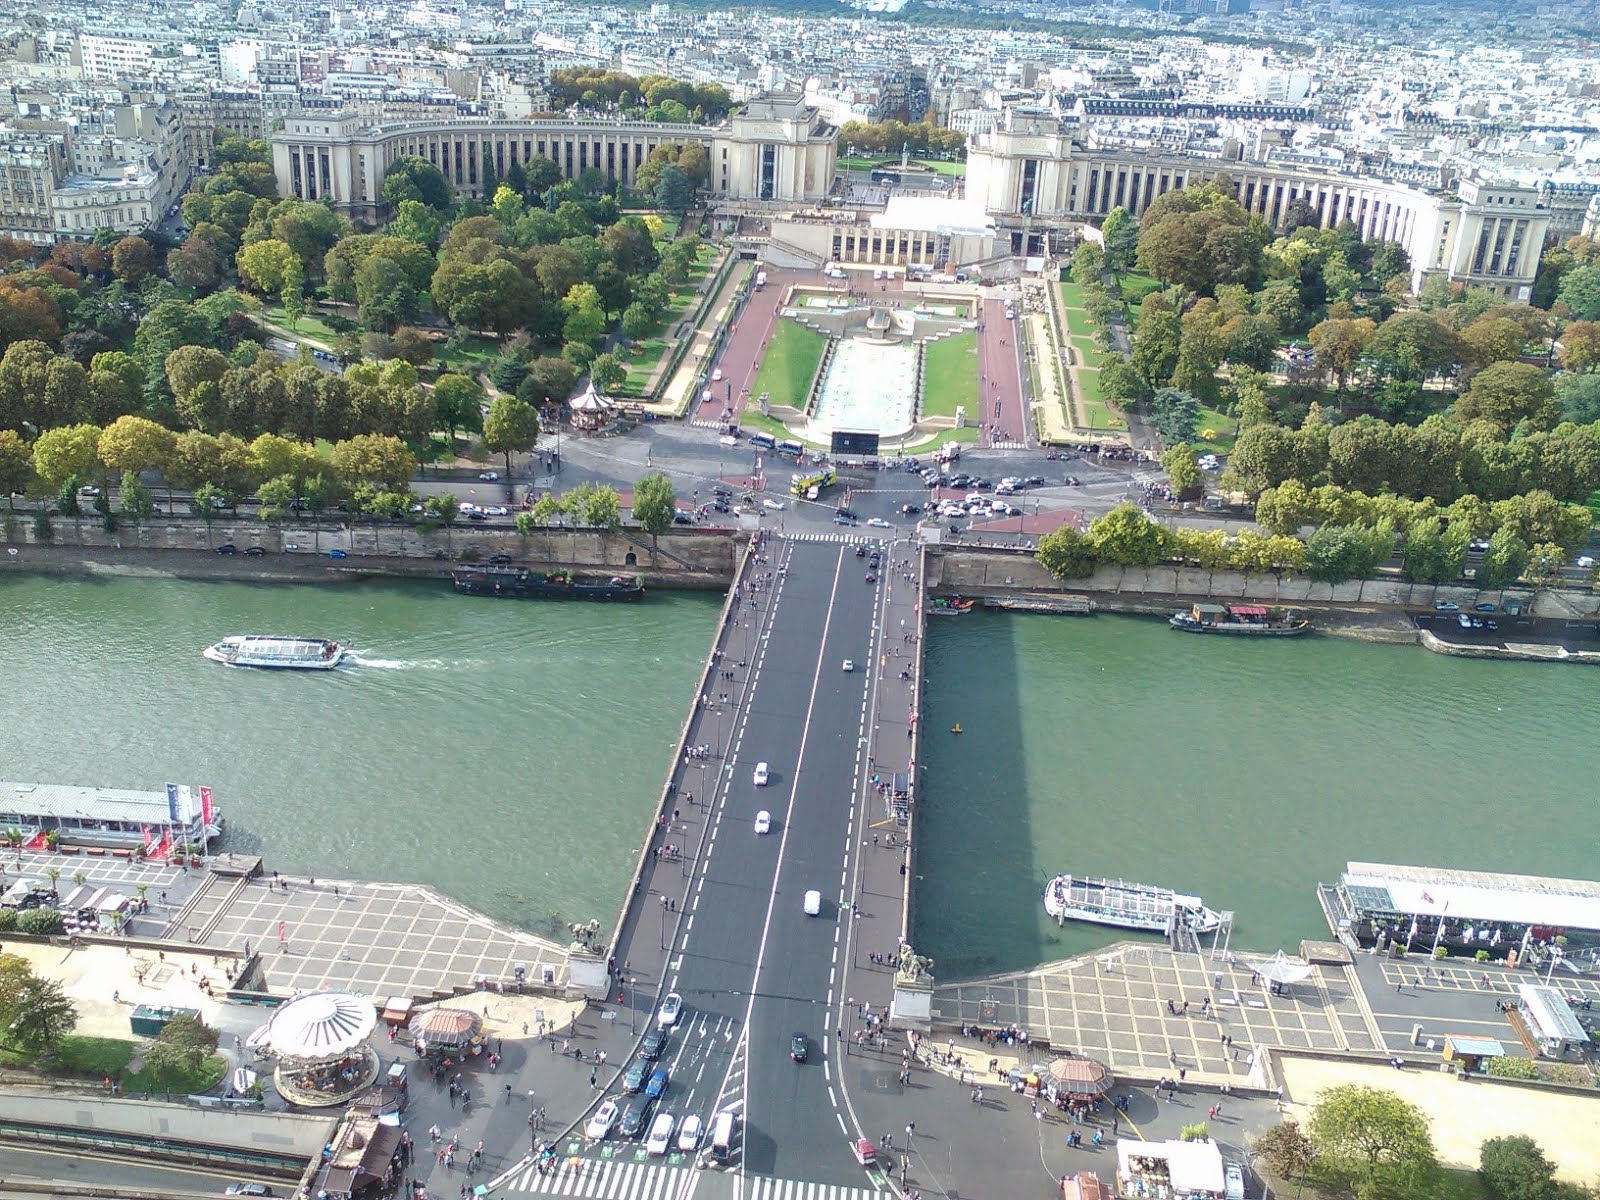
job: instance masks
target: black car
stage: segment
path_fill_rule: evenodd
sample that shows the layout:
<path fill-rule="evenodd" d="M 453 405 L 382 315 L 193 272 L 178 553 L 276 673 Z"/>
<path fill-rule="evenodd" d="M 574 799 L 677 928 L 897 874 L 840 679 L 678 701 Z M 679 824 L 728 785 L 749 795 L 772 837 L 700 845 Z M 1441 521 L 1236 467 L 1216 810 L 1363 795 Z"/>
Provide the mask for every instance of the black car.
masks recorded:
<path fill-rule="evenodd" d="M 666 1045 L 668 1038 L 667 1032 L 658 1028 L 649 1031 L 640 1042 L 638 1053 L 641 1060 L 652 1061 L 660 1057 Z"/>
<path fill-rule="evenodd" d="M 263 556 L 265 553 L 264 548 L 260 546 L 249 546 L 244 553 L 248 556 Z"/>
<path fill-rule="evenodd" d="M 478 509 L 473 509 L 466 514 L 468 519 L 474 521 L 487 521 L 489 518 L 487 514 Z"/>
<path fill-rule="evenodd" d="M 504 553 L 497 553 L 489 557 L 488 562 L 494 565 L 503 565 L 510 564 L 513 560 L 511 555 Z"/>
<path fill-rule="evenodd" d="M 797 1063 L 803 1063 L 807 1061 L 809 1054 L 809 1041 L 803 1033 L 795 1033 L 791 1039 L 789 1053 L 790 1059 Z"/>
<path fill-rule="evenodd" d="M 216 547 L 216 553 L 220 555 L 233 555 L 237 553 L 237 547 L 232 543 L 225 543 Z"/>
<path fill-rule="evenodd" d="M 861 558 L 866 557 L 867 553 L 867 548 L 863 545 L 857 545 L 854 552 L 856 557 Z"/>
<path fill-rule="evenodd" d="M 728 486 L 720 484 L 712 485 L 710 490 L 713 495 L 731 499 L 734 491 Z"/>
<path fill-rule="evenodd" d="M 619 1123 L 619 1130 L 622 1136 L 632 1138 L 642 1137 L 648 1127 L 656 1102 L 652 1097 L 638 1096 L 625 1107 Z"/>
<path fill-rule="evenodd" d="M 624 1076 L 623 1083 L 623 1090 L 628 1093 L 636 1093 L 642 1089 L 651 1070 L 650 1059 L 641 1055 L 630 1064 Z"/>
<path fill-rule="evenodd" d="M 673 521 L 674 524 L 689 525 L 693 523 L 693 518 L 690 514 L 680 511 L 674 512 Z"/>
<path fill-rule="evenodd" d="M 835 516 L 854 520 L 858 519 L 858 515 L 851 509 L 847 507 L 841 507 L 836 509 Z"/>
<path fill-rule="evenodd" d="M 965 473 L 959 473 L 950 477 L 947 481 L 948 486 L 955 488 L 960 488 L 967 487 L 972 481 L 972 477 Z"/>

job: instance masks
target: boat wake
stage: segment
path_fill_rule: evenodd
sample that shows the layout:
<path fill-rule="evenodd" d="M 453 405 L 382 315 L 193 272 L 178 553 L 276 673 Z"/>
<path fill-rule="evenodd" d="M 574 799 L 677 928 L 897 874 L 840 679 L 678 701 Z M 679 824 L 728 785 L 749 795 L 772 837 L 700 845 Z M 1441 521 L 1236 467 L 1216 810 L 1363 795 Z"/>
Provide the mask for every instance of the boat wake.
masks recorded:
<path fill-rule="evenodd" d="M 358 653 L 352 653 L 347 660 L 352 665 L 370 669 L 403 671 L 410 670 L 444 670 L 472 664 L 460 661 L 443 659 L 409 660 L 367 657 Z"/>

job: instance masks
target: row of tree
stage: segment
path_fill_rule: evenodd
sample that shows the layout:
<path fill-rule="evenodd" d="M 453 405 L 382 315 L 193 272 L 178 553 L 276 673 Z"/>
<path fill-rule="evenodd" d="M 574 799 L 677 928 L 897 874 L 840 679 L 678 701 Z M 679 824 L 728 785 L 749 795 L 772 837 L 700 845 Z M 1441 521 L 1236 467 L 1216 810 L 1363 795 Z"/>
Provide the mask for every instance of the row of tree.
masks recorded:
<path fill-rule="evenodd" d="M 617 110 L 649 120 L 676 123 L 698 123 L 718 121 L 731 109 L 731 99 L 726 89 L 718 84 L 695 84 L 660 75 L 634 76 L 623 72 L 577 67 L 551 70 L 548 87 L 553 100 L 559 106 Z"/>
<path fill-rule="evenodd" d="M 847 153 L 869 156 L 893 154 L 897 155 L 907 150 L 914 154 L 957 155 L 965 151 L 966 134 L 937 125 L 930 112 L 923 120 L 912 124 L 893 119 L 873 122 L 848 121 L 840 128 L 839 141 Z"/>
<path fill-rule="evenodd" d="M 1100 566 L 1147 567 L 1162 564 L 1254 574 L 1304 575 L 1317 582 L 1335 583 L 1372 577 L 1395 552 L 1402 532 L 1403 577 L 1412 582 L 1449 583 L 1462 579 L 1472 543 L 1489 538 L 1473 576 L 1478 587 L 1499 589 L 1523 578 L 1542 585 L 1556 576 L 1574 545 L 1587 536 L 1587 521 L 1575 532 L 1570 515 L 1547 496 L 1519 497 L 1481 511 L 1472 508 L 1391 513 L 1381 498 L 1344 494 L 1336 497 L 1307 496 L 1299 508 L 1277 507 L 1273 497 L 1262 522 L 1270 532 L 1247 529 L 1232 535 L 1223 530 L 1164 526 L 1133 504 L 1122 504 L 1093 521 L 1083 533 L 1068 525 L 1040 539 L 1037 560 L 1058 579 L 1087 578 Z M 1293 535 L 1308 523 L 1302 517 L 1323 517 L 1305 540 Z"/>

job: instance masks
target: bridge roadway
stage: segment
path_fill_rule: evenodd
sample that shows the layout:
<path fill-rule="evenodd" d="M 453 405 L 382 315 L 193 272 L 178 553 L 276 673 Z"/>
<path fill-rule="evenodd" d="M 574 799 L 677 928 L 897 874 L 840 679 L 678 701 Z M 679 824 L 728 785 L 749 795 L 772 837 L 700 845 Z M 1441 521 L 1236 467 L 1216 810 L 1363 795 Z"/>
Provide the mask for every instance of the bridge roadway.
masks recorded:
<path fill-rule="evenodd" d="M 882 1182 L 857 1165 L 850 1149 L 857 1130 L 842 1089 L 837 1030 L 844 1026 L 852 910 L 868 794 L 868 744 L 880 674 L 903 664 L 883 649 L 887 586 L 866 581 L 870 562 L 854 553 L 864 538 L 773 539 L 742 581 L 738 614 L 718 646 L 734 680 L 714 679 L 708 705 L 702 702 L 690 741 L 713 744 L 715 754 L 702 775 L 686 764 L 677 817 L 656 844 L 682 846 L 681 871 L 657 858 L 647 882 L 657 899 L 641 905 L 616 950 L 642 1032 L 652 1019 L 646 963 L 662 961 L 658 996 L 676 991 L 684 1008 L 661 1059 L 673 1080 L 657 1111 L 699 1115 L 706 1125 L 725 1107 L 742 1113 L 736 1172 L 756 1189 L 767 1179 L 800 1181 L 845 1193 Z M 788 1053 L 794 1034 L 805 1036 L 810 1059 L 795 1064 Z M 805 916 L 802 896 L 813 888 L 823 895 L 821 914 Z M 589 1150 L 604 1157 L 634 1156 L 613 1141 Z M 770 834 L 753 832 L 761 810 L 771 813 Z M 753 782 L 757 762 L 769 764 L 767 785 Z M 750 580 L 769 573 L 761 591 L 751 593 Z M 903 684 L 890 703 L 903 705 Z M 667 905 L 680 893 L 676 916 Z"/>

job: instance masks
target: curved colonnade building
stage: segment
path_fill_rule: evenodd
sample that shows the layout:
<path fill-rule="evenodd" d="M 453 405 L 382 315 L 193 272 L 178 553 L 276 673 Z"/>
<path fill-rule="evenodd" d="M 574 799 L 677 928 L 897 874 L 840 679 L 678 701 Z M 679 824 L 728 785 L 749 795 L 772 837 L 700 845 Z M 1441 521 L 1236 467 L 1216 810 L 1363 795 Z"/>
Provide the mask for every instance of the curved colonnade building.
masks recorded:
<path fill-rule="evenodd" d="M 986 211 L 1017 252 L 1040 253 L 1050 232 L 1083 220 L 1098 221 L 1120 204 L 1137 217 L 1161 194 L 1226 174 L 1241 205 L 1280 229 L 1297 200 L 1309 205 L 1325 228 L 1349 219 L 1368 237 L 1395 241 L 1405 248 L 1411 260 L 1413 291 L 1431 274 L 1491 290 L 1513 299 L 1527 300 L 1552 217 L 1550 197 L 1538 187 L 1461 178 L 1450 187 L 1435 188 L 1321 164 L 1308 164 L 1269 158 L 1259 161 L 1127 148 L 1088 148 L 1056 121 L 1013 119 L 972 139 L 968 157 L 966 199 Z"/>
<path fill-rule="evenodd" d="M 358 219 L 377 219 L 385 171 L 399 157 L 413 154 L 437 166 L 459 193 L 477 195 L 489 165 L 497 178 L 539 156 L 556 162 L 564 178 L 574 179 L 593 167 L 628 186 L 657 146 L 701 143 L 709 156 L 712 194 L 726 199 L 790 204 L 814 202 L 827 194 L 835 169 L 837 130 L 797 95 L 770 95 L 745 103 L 718 126 L 701 126 L 561 115 L 523 120 L 468 118 L 372 123 L 354 115 L 291 115 L 271 138 L 279 195 L 331 202 L 336 209 Z"/>

